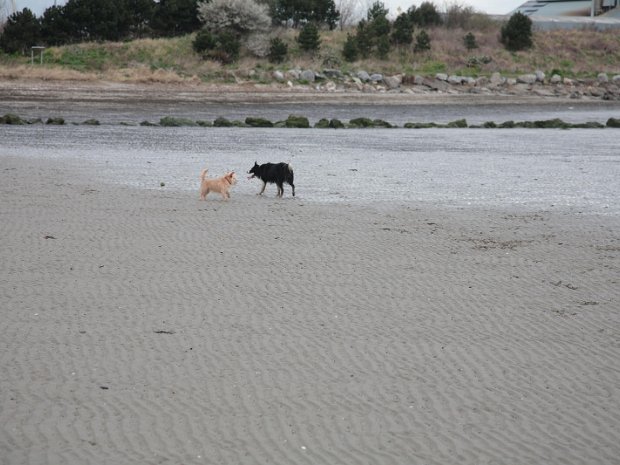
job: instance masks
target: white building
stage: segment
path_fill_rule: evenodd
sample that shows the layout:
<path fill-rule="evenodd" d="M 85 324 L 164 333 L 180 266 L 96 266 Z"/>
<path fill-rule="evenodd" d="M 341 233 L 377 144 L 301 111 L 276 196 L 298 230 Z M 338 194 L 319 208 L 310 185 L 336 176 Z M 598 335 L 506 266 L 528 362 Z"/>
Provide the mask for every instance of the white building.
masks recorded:
<path fill-rule="evenodd" d="M 528 16 L 551 17 L 596 17 L 600 16 L 607 17 L 620 17 L 620 0 L 592 0 L 588 1 L 580 0 L 531 0 L 526 2 L 512 12 L 520 12 Z"/>

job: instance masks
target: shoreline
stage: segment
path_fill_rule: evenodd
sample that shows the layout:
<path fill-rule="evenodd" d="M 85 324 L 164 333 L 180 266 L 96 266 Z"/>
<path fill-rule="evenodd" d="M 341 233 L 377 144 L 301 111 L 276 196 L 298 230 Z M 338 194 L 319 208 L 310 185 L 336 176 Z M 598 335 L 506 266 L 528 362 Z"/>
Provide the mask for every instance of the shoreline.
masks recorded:
<path fill-rule="evenodd" d="M 386 92 L 336 91 L 332 92 L 318 91 L 310 87 L 297 86 L 290 88 L 284 85 L 234 84 L 160 83 L 128 83 L 98 80 L 94 81 L 60 81 L 29 79 L 22 80 L 0 79 L 0 101 L 23 101 L 108 102 L 132 100 L 138 103 L 142 101 L 158 102 L 253 103 L 328 103 L 339 104 L 356 103 L 400 105 L 417 104 L 489 105 L 498 104 L 547 104 L 570 103 L 578 106 L 581 103 L 596 103 L 618 105 L 617 101 L 606 101 L 599 98 L 584 97 L 577 99 L 564 96 L 517 94 L 498 91 L 482 94 L 475 94 L 462 91 L 440 92 Z"/>

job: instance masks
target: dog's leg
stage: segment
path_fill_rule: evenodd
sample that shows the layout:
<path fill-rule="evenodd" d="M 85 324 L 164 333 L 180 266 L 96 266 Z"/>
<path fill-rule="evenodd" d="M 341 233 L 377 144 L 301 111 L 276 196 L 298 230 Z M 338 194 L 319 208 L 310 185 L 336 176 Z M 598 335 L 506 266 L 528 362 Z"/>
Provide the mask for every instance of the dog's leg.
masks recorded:
<path fill-rule="evenodd" d="M 208 194 L 209 190 L 207 189 L 203 190 L 202 189 L 200 196 L 200 200 L 206 200 L 206 195 Z"/>
<path fill-rule="evenodd" d="M 263 181 L 263 185 L 261 191 L 256 195 L 261 195 L 263 194 L 266 187 L 266 183 L 267 182 Z"/>
<path fill-rule="evenodd" d="M 278 197 L 282 198 L 283 194 L 283 183 L 277 183 L 278 193 Z"/>
<path fill-rule="evenodd" d="M 295 197 L 295 187 L 293 183 L 288 183 L 291 185 L 292 189 L 292 196 Z"/>

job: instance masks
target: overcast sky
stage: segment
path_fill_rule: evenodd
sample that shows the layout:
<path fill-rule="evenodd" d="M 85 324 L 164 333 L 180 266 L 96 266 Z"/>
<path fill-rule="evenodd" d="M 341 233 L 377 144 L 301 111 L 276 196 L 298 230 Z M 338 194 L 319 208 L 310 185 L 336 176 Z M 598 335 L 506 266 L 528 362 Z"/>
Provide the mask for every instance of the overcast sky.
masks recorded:
<path fill-rule="evenodd" d="M 460 5 L 471 6 L 478 11 L 490 14 L 507 14 L 525 2 L 525 0 L 434 0 L 435 5 L 441 10 L 448 4 L 456 3 Z M 31 9 L 36 16 L 41 16 L 46 8 L 55 4 L 54 0 L 15 0 L 18 11 L 27 8 Z M 383 0 L 384 5 L 390 10 L 390 14 L 394 15 L 399 7 L 404 11 L 412 5 L 419 6 L 424 0 Z M 11 5 L 11 0 L 0 0 L 0 4 Z M 60 5 L 65 3 L 65 0 L 58 0 L 56 3 Z M 374 3 L 371 1 L 361 0 L 364 3 Z"/>

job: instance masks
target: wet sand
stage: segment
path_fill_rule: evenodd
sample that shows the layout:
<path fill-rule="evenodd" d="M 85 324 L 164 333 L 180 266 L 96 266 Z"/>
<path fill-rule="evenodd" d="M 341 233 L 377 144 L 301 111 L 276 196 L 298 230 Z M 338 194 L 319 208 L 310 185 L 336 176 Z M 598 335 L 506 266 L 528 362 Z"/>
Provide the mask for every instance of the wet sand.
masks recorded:
<path fill-rule="evenodd" d="M 619 217 L 536 210 L 527 212 L 476 207 L 450 210 L 411 203 L 405 206 L 321 204 L 285 197 L 243 195 L 233 189 L 231 201 L 197 201 L 198 192 L 135 189 L 110 185 L 76 172 L 65 162 L 0 155 L 0 315 L 2 337 L 0 341 L 0 464 L 219 464 L 533 464 L 614 464 L 620 454 L 617 433 L 620 422 Z"/>

